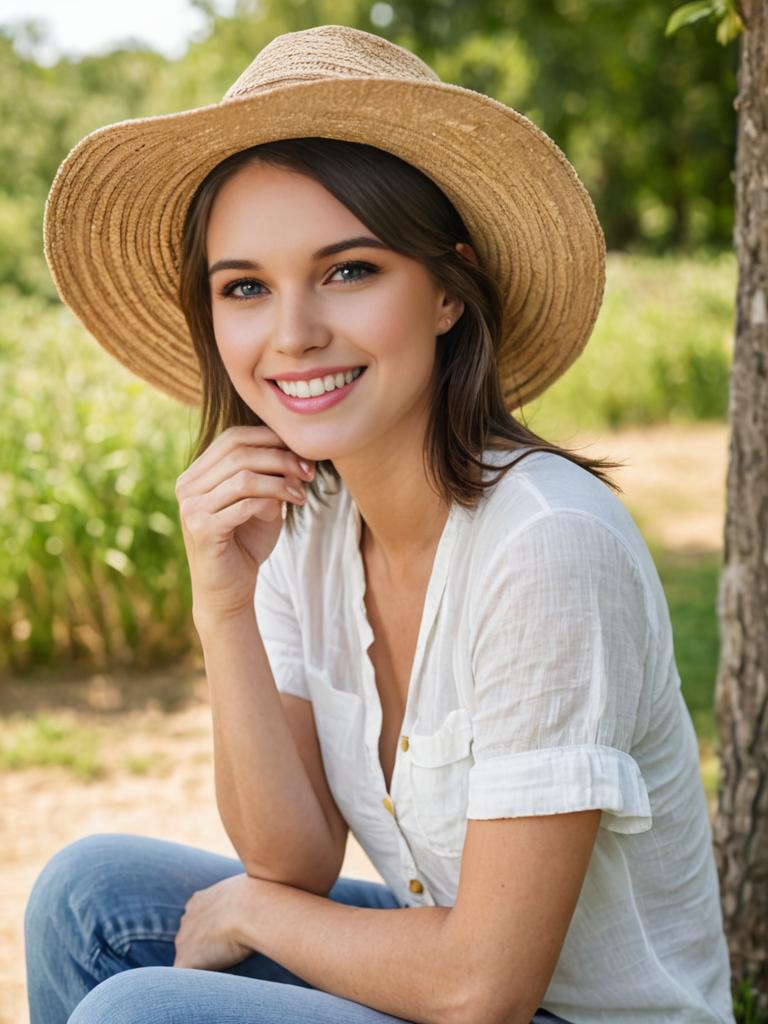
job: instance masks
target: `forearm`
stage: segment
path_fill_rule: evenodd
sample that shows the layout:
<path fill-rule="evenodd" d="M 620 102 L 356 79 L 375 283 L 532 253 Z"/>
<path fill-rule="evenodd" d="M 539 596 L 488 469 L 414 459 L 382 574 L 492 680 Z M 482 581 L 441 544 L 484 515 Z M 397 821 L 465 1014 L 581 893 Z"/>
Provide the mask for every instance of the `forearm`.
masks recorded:
<path fill-rule="evenodd" d="M 239 942 L 275 960 L 317 988 L 419 1024 L 451 1024 L 467 1019 L 462 997 L 465 988 L 464 965 L 461 948 L 449 926 L 450 907 L 427 907 L 392 909 L 356 908 L 284 885 L 254 879 L 246 902 L 241 908 L 233 933 Z"/>
<path fill-rule="evenodd" d="M 209 689 L 213 728 L 215 784 L 219 813 L 230 840 L 250 874 L 317 891 L 326 891 L 334 865 L 333 839 L 287 722 L 254 614 L 224 623 L 196 623 L 202 644 Z"/>

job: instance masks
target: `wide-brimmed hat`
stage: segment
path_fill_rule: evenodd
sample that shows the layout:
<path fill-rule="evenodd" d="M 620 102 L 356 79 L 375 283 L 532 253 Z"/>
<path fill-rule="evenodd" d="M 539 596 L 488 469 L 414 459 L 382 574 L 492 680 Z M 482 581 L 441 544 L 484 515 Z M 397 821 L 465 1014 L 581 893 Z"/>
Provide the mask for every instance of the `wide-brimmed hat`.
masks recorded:
<path fill-rule="evenodd" d="M 177 295 L 182 233 L 186 212 L 198 186 L 215 165 L 236 152 L 268 141 L 311 136 L 365 143 L 385 150 L 412 164 L 436 183 L 461 215 L 481 263 L 499 282 L 504 302 L 503 333 L 498 362 L 502 387 L 510 409 L 534 399 L 572 364 L 589 338 L 602 301 L 605 277 L 605 241 L 590 196 L 560 148 L 523 114 L 483 94 L 443 81 L 413 53 L 375 34 L 334 24 L 279 35 L 263 48 L 219 103 L 168 115 L 134 119 L 100 128 L 80 141 L 61 164 L 49 193 L 44 220 L 45 255 L 60 296 L 101 345 L 135 374 L 186 404 L 199 404 L 203 393 L 197 359 Z"/>

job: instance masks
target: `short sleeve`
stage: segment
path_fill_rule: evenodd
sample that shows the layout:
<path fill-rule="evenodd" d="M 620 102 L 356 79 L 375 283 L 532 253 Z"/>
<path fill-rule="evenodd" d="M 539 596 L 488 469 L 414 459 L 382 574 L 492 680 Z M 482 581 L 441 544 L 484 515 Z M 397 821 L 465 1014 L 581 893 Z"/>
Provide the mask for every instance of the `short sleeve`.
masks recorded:
<path fill-rule="evenodd" d="M 284 563 L 286 555 L 284 529 L 272 553 L 259 569 L 254 599 L 257 624 L 265 647 L 277 688 L 282 693 L 286 693 L 310 700 L 305 674 L 300 624 L 291 595 Z"/>
<path fill-rule="evenodd" d="M 602 808 L 601 826 L 619 833 L 643 832 L 653 825 L 649 797 L 638 763 L 630 753 L 638 721 L 645 721 L 652 688 L 647 669 L 652 637 L 641 570 L 625 544 L 599 519 L 574 511 L 559 510 L 544 516 L 498 546 L 485 569 L 476 578 L 471 648 L 474 694 L 473 724 L 475 761 L 469 773 L 468 818 L 487 818 L 541 815 Z"/>

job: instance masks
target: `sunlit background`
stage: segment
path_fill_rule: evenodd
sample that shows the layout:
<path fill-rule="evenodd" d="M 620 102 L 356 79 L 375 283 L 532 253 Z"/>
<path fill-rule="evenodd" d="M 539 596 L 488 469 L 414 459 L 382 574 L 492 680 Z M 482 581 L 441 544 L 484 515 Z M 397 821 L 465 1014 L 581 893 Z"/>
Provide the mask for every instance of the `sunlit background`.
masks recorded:
<path fill-rule="evenodd" d="M 58 300 L 42 256 L 41 222 L 45 197 L 59 162 L 84 134 L 107 123 L 216 102 L 264 44 L 281 32 L 339 22 L 384 35 L 418 52 L 444 79 L 485 92 L 531 116 L 563 148 L 593 196 L 609 248 L 606 298 L 592 339 L 577 363 L 522 416 L 540 434 L 569 447 L 627 460 L 614 475 L 655 559 L 670 605 L 683 690 L 699 735 L 705 788 L 713 798 L 718 768 L 712 707 L 719 644 L 714 600 L 722 554 L 728 394 L 736 271 L 732 249 L 736 47 L 720 45 L 706 20 L 666 38 L 663 29 L 674 5 L 650 0 L 555 0 L 540 4 L 514 0 L 424 0 L 402 3 L 313 0 L 199 0 L 133 0 L 126 4 L 0 0 L 0 521 L 0 1001 L 0 1024 L 25 1021 L 22 912 L 32 881 L 50 855 L 70 840 L 93 831 L 132 831 L 175 839 L 233 854 L 214 807 L 210 721 L 174 492 L 194 435 L 195 415 L 129 375 L 103 352 Z M 343 873 L 377 878 L 352 837 Z"/>

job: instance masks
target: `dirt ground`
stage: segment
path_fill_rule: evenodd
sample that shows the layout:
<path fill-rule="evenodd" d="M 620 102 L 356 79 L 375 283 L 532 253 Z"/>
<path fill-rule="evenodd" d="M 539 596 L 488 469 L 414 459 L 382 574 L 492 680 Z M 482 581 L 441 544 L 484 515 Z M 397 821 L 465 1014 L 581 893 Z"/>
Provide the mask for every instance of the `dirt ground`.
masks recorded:
<path fill-rule="evenodd" d="M 22 682 L 11 680 L 0 683 L 0 730 L 16 727 L 20 720 L 45 712 L 93 731 L 98 737 L 103 776 L 82 780 L 66 767 L 34 767 L 0 773 L 0 1024 L 28 1024 L 24 973 L 23 913 L 33 881 L 50 856 L 68 842 L 94 832 L 129 832 L 165 838 L 236 856 L 218 818 L 214 795 L 211 729 L 205 675 L 193 664 L 131 678 L 121 674 Z M 568 439 L 567 446 L 587 453 L 626 460 L 625 467 L 612 473 L 624 492 L 621 497 L 632 512 L 647 539 L 686 553 L 721 551 L 727 454 L 727 429 L 719 424 L 654 428 Z M 379 880 L 378 874 L 351 836 L 342 874 Z"/>

